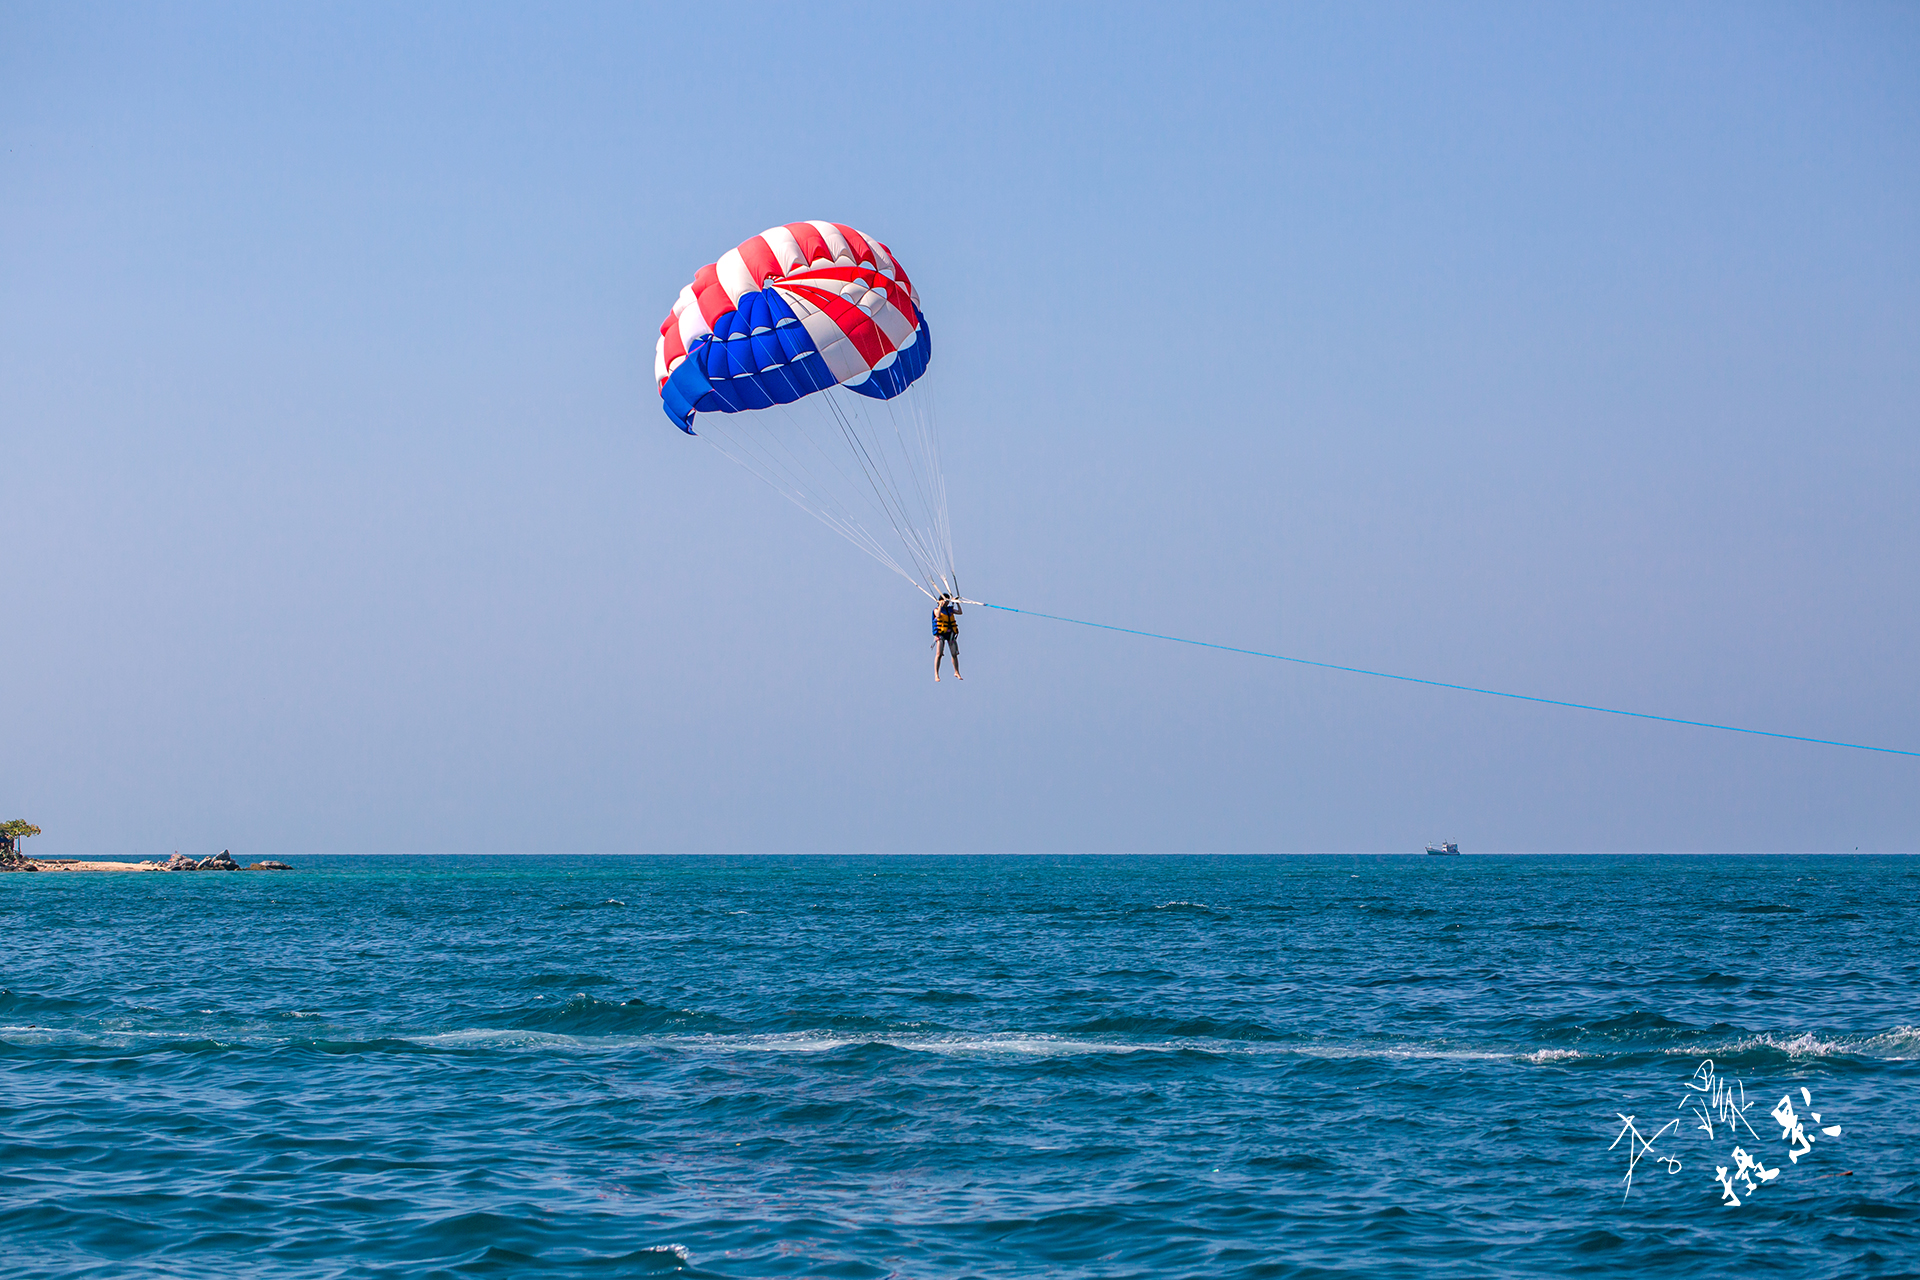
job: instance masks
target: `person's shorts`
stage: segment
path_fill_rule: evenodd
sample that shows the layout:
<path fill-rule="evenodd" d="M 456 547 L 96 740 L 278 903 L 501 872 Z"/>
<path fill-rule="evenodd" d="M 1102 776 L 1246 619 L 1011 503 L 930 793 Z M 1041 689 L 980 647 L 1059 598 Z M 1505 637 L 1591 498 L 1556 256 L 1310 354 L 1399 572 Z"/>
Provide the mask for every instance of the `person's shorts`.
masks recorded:
<path fill-rule="evenodd" d="M 936 639 L 938 644 L 944 645 L 947 652 L 957 658 L 958 649 L 957 632 L 938 635 Z"/>

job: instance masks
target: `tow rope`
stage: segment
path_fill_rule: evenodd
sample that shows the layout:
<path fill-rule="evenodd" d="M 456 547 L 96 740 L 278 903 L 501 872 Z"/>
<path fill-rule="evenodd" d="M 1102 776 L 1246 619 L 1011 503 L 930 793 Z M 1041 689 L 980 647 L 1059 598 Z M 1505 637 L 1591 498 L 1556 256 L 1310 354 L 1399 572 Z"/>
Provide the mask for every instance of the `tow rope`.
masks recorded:
<path fill-rule="evenodd" d="M 1666 723 L 1886 754 L 1920 757 L 1920 751 L 1878 746 L 1687 719 L 1472 686 L 1254 650 L 988 603 L 970 600 L 965 603 L 1067 623 L 1313 667 L 1464 692 Z"/>

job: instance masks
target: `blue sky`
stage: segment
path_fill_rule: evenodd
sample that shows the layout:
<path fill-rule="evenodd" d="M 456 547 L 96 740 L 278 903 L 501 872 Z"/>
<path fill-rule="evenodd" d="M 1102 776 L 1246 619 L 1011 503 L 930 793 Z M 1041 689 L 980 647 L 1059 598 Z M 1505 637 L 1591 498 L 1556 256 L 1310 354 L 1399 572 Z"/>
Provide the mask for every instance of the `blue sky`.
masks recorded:
<path fill-rule="evenodd" d="M 1920 561 L 1920 13 L 1896 5 L 750 7 L 11 5 L 0 8 L 0 707 L 0 808 L 43 825 L 36 851 L 1404 850 L 1441 836 L 1484 850 L 1915 849 L 1920 762 L 1559 711 L 1288 666 L 975 609 L 966 618 L 967 683 L 933 685 L 921 597 L 665 420 L 651 384 L 657 324 L 694 269 L 769 224 L 826 217 L 882 236 L 909 265 L 939 339 L 933 367 L 962 579 L 978 599 L 1341 663 L 1816 736 L 1920 749 L 1914 572 Z"/>

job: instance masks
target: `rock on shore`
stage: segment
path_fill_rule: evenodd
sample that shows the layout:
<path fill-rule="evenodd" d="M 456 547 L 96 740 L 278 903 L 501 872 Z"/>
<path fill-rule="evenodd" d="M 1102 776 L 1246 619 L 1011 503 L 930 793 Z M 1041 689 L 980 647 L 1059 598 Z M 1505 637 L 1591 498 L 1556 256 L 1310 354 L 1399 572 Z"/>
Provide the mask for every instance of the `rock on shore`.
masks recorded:
<path fill-rule="evenodd" d="M 241 869 L 231 856 L 229 851 L 223 850 L 220 854 L 197 860 L 176 853 L 164 863 L 158 865 L 158 869 L 165 871 L 224 870 L 236 871 Z"/>

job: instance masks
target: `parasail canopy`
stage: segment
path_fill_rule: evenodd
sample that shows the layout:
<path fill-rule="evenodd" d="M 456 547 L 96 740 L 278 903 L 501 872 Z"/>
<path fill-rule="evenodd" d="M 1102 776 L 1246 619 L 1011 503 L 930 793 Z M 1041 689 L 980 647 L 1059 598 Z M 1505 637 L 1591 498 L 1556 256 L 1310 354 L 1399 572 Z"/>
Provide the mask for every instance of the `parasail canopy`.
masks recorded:
<path fill-rule="evenodd" d="M 930 339 L 911 281 L 884 245 L 845 225 L 825 222 L 799 222 L 773 228 L 746 241 L 700 271 L 681 293 L 660 331 L 655 370 L 665 412 L 690 434 L 695 413 L 760 410 L 839 385 L 880 400 L 895 397 L 926 370 Z"/>
<path fill-rule="evenodd" d="M 843 223 L 798 222 L 768 229 L 698 271 L 661 324 L 654 371 L 664 412 L 687 434 L 698 434 L 927 594 L 958 590 L 942 469 L 930 398 L 918 384 L 929 364 L 930 334 L 916 289 L 887 246 Z"/>

